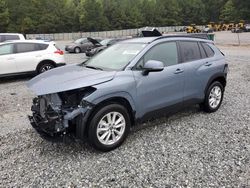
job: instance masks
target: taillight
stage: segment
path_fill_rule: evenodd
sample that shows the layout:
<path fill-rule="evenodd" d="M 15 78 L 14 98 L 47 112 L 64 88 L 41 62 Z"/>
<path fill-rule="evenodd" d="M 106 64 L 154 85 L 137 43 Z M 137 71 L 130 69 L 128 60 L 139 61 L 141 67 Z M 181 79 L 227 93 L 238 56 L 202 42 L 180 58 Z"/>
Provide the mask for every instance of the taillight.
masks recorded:
<path fill-rule="evenodd" d="M 57 54 L 62 55 L 65 53 L 61 50 L 58 50 L 53 53 Z"/>

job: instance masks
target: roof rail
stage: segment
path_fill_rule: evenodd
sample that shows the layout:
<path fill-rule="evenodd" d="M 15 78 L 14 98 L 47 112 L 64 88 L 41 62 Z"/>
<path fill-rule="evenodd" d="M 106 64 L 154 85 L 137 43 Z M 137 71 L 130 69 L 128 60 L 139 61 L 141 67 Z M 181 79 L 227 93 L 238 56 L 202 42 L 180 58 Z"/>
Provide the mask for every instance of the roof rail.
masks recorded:
<path fill-rule="evenodd" d="M 181 37 L 186 38 L 184 37 L 193 38 L 197 38 L 202 39 L 209 40 L 208 34 L 206 33 L 191 33 L 189 34 L 171 34 L 162 36 L 155 39 L 156 40 L 167 38 Z"/>

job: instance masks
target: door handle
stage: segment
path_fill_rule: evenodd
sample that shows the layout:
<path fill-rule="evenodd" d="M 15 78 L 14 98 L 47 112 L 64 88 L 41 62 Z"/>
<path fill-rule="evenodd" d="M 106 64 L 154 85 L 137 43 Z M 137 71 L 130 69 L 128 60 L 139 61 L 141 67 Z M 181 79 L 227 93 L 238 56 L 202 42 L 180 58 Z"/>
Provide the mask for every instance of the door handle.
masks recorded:
<path fill-rule="evenodd" d="M 209 66 L 208 67 L 212 65 L 212 63 L 208 62 L 207 63 L 206 61 L 205 66 Z"/>
<path fill-rule="evenodd" d="M 175 74 L 179 74 L 184 72 L 184 70 L 178 68 L 177 70 L 176 68 Z"/>

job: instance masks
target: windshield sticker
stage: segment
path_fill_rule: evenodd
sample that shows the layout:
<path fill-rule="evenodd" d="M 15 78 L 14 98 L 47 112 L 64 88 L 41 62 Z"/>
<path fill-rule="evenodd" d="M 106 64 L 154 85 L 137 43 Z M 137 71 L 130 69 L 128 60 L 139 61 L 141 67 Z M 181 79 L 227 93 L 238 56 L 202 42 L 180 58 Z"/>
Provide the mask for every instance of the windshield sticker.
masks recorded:
<path fill-rule="evenodd" d="M 139 50 L 126 50 L 121 54 L 126 55 L 137 55 L 139 52 Z"/>

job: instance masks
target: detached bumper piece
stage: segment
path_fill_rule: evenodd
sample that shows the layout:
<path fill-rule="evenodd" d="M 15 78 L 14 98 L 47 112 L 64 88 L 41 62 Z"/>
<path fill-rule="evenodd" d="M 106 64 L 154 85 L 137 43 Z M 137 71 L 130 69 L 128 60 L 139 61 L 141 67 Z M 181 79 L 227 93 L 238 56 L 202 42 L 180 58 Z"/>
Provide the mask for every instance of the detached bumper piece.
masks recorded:
<path fill-rule="evenodd" d="M 49 124 L 45 122 L 39 121 L 38 117 L 30 116 L 28 116 L 29 119 L 32 126 L 43 139 L 50 141 L 61 141 L 63 140 L 63 136 L 65 136 L 61 133 L 52 133 L 46 130 L 46 126 L 47 127 L 52 124 L 50 122 Z M 53 125 L 52 126 L 53 128 Z"/>

